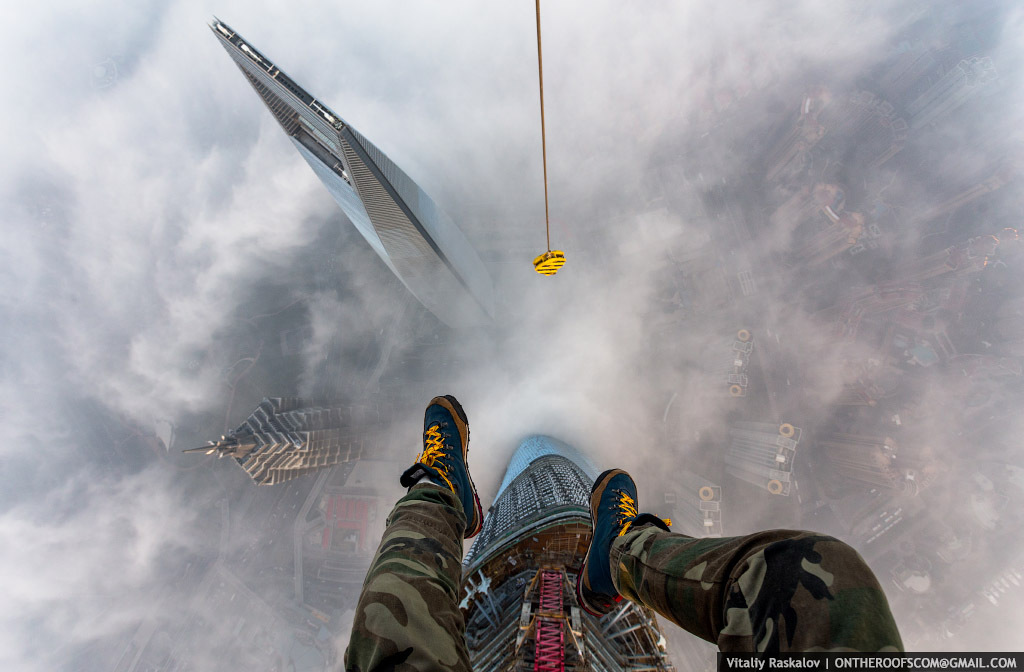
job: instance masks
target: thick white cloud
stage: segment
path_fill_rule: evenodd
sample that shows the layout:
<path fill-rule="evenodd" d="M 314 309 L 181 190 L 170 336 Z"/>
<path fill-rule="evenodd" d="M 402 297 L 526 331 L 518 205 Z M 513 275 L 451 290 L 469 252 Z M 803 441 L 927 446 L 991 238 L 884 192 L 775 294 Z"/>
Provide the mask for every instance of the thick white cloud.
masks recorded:
<path fill-rule="evenodd" d="M 302 264 L 323 222 L 340 223 L 335 206 L 203 24 L 215 12 L 382 148 L 463 225 L 474 242 L 493 253 L 511 251 L 514 263 L 498 265 L 507 317 L 495 338 L 456 342 L 463 369 L 439 372 L 437 382 L 464 398 L 474 420 L 474 437 L 490 447 L 474 452 L 481 488 L 492 493 L 510 451 L 525 432 L 550 432 L 589 447 L 600 461 L 640 468 L 659 438 L 658 420 L 672 391 L 679 394 L 677 422 L 698 432 L 720 426 L 727 408 L 704 390 L 703 354 L 714 339 L 737 328 L 733 316 L 716 314 L 673 335 L 677 357 L 669 364 L 652 361 L 653 325 L 648 321 L 658 276 L 635 251 L 640 212 L 649 209 L 651 158 L 670 137 L 690 141 L 717 122 L 730 97 L 754 93 L 728 110 L 735 135 L 763 127 L 768 85 L 798 97 L 810 77 L 840 88 L 881 60 L 892 35 L 929 8 L 882 2 L 658 3 L 635 7 L 609 1 L 544 5 L 545 75 L 554 244 L 569 252 L 569 267 L 553 282 L 531 274 L 528 250 L 541 251 L 543 218 L 533 8 L 529 3 L 410 3 L 226 5 L 184 0 L 167 5 L 22 6 L 1 31 L 0 57 L 7 66 L 0 189 L 4 229 L 0 245 L 0 396 L 7 432 L 0 454 L 18 501 L 0 512 L 2 573 L 13 588 L 0 619 L 5 669 L 49 669 L 47 654 L 33 641 L 61 636 L 69 647 L 117 634 L 148 614 L 173 553 L 210 547 L 211 539 L 193 539 L 195 517 L 180 484 L 156 467 L 126 477 L 104 472 L 70 455 L 105 455 L 103 443 L 53 414 L 76 400 L 94 398 L 131 425 L 203 410 L 221 414 L 226 394 L 219 345 L 240 326 L 237 312 L 255 286 Z M 400 334 L 385 333 L 395 306 L 388 291 L 355 279 L 381 271 L 370 258 L 350 275 L 350 296 L 321 292 L 307 300 L 313 329 L 303 384 L 310 390 L 335 329 L 351 343 L 390 338 L 396 362 L 413 346 Z M 839 389 L 838 362 L 825 334 L 769 281 L 763 292 L 766 313 L 785 316 L 793 353 L 823 353 L 807 384 L 826 400 Z M 989 147 L 976 147 L 977 128 L 952 128 L 945 136 L 957 159 L 928 167 L 938 177 L 987 164 Z M 678 163 L 699 163 L 710 179 L 742 174 L 754 158 L 736 141 Z M 1009 15 L 995 53 L 1008 88 L 1016 85 L 1022 51 L 1020 11 Z M 709 226 L 695 193 L 656 235 L 698 239 Z M 1020 127 L 1018 108 L 988 110 L 993 144 Z M 910 206 L 933 198 L 930 182 L 894 185 Z M 573 256 L 595 238 L 608 241 L 605 258 Z M 59 484 L 39 477 L 48 461 L 63 464 Z M 109 88 L 97 65 L 120 73 Z M 670 458 L 682 462 L 692 448 L 690 439 Z M 786 524 L 752 515 L 743 525 Z"/>
<path fill-rule="evenodd" d="M 152 611 L 153 600 L 168 594 L 162 578 L 182 572 L 176 565 L 186 551 L 201 551 L 201 542 L 192 536 L 197 511 L 188 506 L 178 484 L 172 482 L 170 474 L 150 470 L 123 479 L 91 471 L 81 471 L 60 486 L 34 496 L 0 514 L 0 570 L 7 586 L 0 638 L 3 644 L 0 663 L 6 670 L 50 669 L 52 652 L 131 630 Z M 177 603 L 175 612 L 185 605 Z"/>

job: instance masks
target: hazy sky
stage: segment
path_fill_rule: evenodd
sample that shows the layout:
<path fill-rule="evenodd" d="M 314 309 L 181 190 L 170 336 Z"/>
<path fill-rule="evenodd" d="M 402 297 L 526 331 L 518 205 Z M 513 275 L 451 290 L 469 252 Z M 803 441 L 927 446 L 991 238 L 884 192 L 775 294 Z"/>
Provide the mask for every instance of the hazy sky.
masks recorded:
<path fill-rule="evenodd" d="M 851 86 L 890 54 L 895 37 L 913 20 L 934 20 L 933 39 L 971 13 L 958 3 L 842 2 L 546 3 L 544 9 L 545 77 L 553 245 L 567 250 L 570 265 L 553 280 L 536 277 L 528 263 L 544 244 L 533 3 L 408 2 L 260 4 L 185 0 L 168 3 L 23 6 L 3 24 L 0 50 L 6 70 L 0 197 L 5 232 L 0 239 L 0 399 L 7 439 L 0 446 L 0 572 L 8 592 L 0 611 L 0 667 L 6 670 L 53 670 L 76 651 L 130 632 L 163 599 L 165 619 L 184 618 L 188 601 L 166 599 L 166 577 L 181 574 L 180 558 L 217 549 L 216 527 L 197 503 L 213 501 L 212 486 L 162 459 L 123 427 L 144 430 L 227 413 L 231 336 L 249 327 L 237 317 L 255 287 L 285 279 L 317 254 L 313 244 L 326 228 L 348 224 L 205 26 L 215 13 L 390 156 L 458 222 L 492 265 L 506 317 L 494 332 L 450 337 L 461 365 L 437 370 L 438 393 L 453 392 L 464 401 L 473 424 L 475 479 L 489 502 L 519 437 L 545 431 L 587 447 L 598 461 L 638 470 L 686 462 L 692 435 L 667 452 L 651 422 L 676 392 L 681 425 L 710 431 L 724 422 L 727 401 L 703 394 L 702 352 L 736 328 L 732 316 L 708 317 L 668 336 L 653 325 L 659 264 L 638 263 L 640 246 L 670 240 L 696 255 L 713 229 L 693 184 L 677 184 L 676 208 L 657 203 L 659 166 L 674 165 L 728 182 L 742 178 L 758 158 L 742 138 L 767 131 L 810 85 Z M 892 192 L 905 213 L 943 199 L 947 185 L 1010 153 L 1019 159 L 1024 13 L 1012 3 L 987 3 L 983 10 L 997 12 L 988 49 L 1000 72 L 1000 93 L 968 120 L 931 129 L 937 146 L 914 174 L 892 174 Z M 341 236 L 339 286 L 301 295 L 315 329 L 301 377 L 310 392 L 328 343 L 339 338 L 354 359 L 364 344 L 392 340 L 398 356 L 411 354 L 414 332 L 390 333 L 399 291 L 366 281 L 387 276 L 360 239 L 347 229 Z M 785 327 L 792 353 L 828 353 L 828 333 L 786 293 L 786 273 L 763 274 L 761 309 Z M 825 355 L 803 382 L 827 401 L 841 389 L 840 365 Z M 1021 603 L 1004 605 L 989 648 L 1020 648 L 1008 633 L 1024 631 Z M 943 458 L 962 457 L 961 428 L 934 423 L 925 438 Z M 1011 417 L 997 437 L 995 458 L 1020 464 L 1019 419 Z M 768 514 L 738 516 L 728 532 L 795 525 Z M 926 234 L 910 217 L 893 239 L 910 249 Z M 927 409 L 958 403 L 939 382 L 925 396 Z M 414 421 L 397 434 L 413 455 L 418 429 Z M 990 212 L 993 227 L 1009 226 L 1020 210 Z M 705 137 L 718 106 L 724 130 Z M 674 356 L 666 361 L 653 356 L 670 344 Z"/>

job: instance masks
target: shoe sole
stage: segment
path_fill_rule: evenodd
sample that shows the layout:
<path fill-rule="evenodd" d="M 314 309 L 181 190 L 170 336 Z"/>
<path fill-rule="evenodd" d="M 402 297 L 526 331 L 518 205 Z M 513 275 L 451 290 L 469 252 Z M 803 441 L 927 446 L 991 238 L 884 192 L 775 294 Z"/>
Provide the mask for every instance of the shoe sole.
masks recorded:
<path fill-rule="evenodd" d="M 623 469 L 610 469 L 601 473 L 595 481 L 591 491 L 590 506 L 592 526 L 596 519 L 597 511 L 601 498 L 611 478 L 621 473 L 628 475 Z M 585 555 L 583 564 L 577 576 L 576 588 L 578 604 L 589 614 L 599 617 L 604 616 L 607 612 L 594 611 L 587 604 L 583 595 L 583 578 L 586 572 L 587 561 L 594 542 L 593 533 L 592 539 Z M 622 597 L 618 595 L 614 602 L 620 602 Z"/>
<path fill-rule="evenodd" d="M 436 404 L 441 406 L 450 412 L 456 420 L 456 424 L 459 431 L 462 446 L 463 460 L 466 465 L 467 474 L 473 494 L 477 523 L 474 530 L 465 534 L 466 539 L 474 537 L 481 531 L 483 523 L 483 513 L 478 494 L 468 467 L 468 449 L 470 433 L 468 425 L 468 418 L 460 402 L 452 395 L 443 395 L 432 399 L 427 408 Z"/>

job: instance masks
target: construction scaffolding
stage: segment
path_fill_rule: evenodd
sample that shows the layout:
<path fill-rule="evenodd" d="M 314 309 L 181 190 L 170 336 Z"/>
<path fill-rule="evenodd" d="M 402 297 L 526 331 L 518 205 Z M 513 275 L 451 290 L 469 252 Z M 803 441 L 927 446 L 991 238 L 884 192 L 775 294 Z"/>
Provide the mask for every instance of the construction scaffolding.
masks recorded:
<path fill-rule="evenodd" d="M 586 473 L 574 450 L 547 437 L 533 437 L 525 441 L 510 462 L 509 473 L 464 564 L 464 589 L 461 605 L 465 615 L 467 644 L 473 669 L 482 672 L 535 672 L 556 670 L 562 672 L 637 670 L 672 670 L 663 635 L 652 612 L 626 600 L 607 616 L 595 617 L 582 610 L 575 595 L 576 576 L 590 542 L 592 527 L 589 515 L 589 490 L 594 477 Z"/>
<path fill-rule="evenodd" d="M 544 567 L 535 572 L 525 589 L 520 607 L 514 655 L 501 660 L 496 654 L 501 649 L 490 649 L 486 658 L 473 658 L 474 670 L 514 670 L 518 672 L 569 672 L 625 670 L 672 670 L 665 651 L 665 643 L 653 614 L 628 602 L 600 619 L 591 617 L 581 610 L 575 599 L 574 578 L 560 567 Z"/>

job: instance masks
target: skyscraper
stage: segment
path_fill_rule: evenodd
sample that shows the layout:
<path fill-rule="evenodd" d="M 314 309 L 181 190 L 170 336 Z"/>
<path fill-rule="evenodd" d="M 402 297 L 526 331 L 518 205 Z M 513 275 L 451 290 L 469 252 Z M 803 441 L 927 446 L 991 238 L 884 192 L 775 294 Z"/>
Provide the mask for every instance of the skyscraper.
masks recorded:
<path fill-rule="evenodd" d="M 989 57 L 971 57 L 961 61 L 947 72 L 926 90 L 907 105 L 906 111 L 910 118 L 910 126 L 916 129 L 934 121 L 964 103 L 995 80 L 997 76 L 994 64 Z"/>
<path fill-rule="evenodd" d="M 862 488 L 878 487 L 912 494 L 917 487 L 912 474 L 905 469 L 901 469 L 897 458 L 898 445 L 891 437 L 869 436 L 845 433 L 830 433 L 817 440 L 817 456 L 825 474 L 843 484 L 855 484 Z"/>
<path fill-rule="evenodd" d="M 727 472 L 740 479 L 763 488 L 775 495 L 789 496 L 795 450 L 802 435 L 802 430 L 788 423 L 779 425 L 761 422 L 737 422 L 729 431 L 731 442 L 725 459 Z"/>
<path fill-rule="evenodd" d="M 771 214 L 769 221 L 772 226 L 788 233 L 792 232 L 809 219 L 818 218 L 823 215 L 831 221 L 836 220 L 842 212 L 845 204 L 845 191 L 842 187 L 832 184 L 819 183 L 813 187 L 807 186 L 797 191 Z"/>
<path fill-rule="evenodd" d="M 338 406 L 318 406 L 309 401 L 298 398 L 265 398 L 257 408 L 239 427 L 206 446 L 185 451 L 215 453 L 220 457 L 232 457 L 254 482 L 261 485 L 271 485 L 296 478 L 341 463 L 359 459 L 363 454 L 363 441 L 347 428 L 346 408 Z"/>
<path fill-rule="evenodd" d="M 817 118 L 823 106 L 827 104 L 828 94 L 822 90 L 816 90 L 804 96 L 796 119 L 772 144 L 765 157 L 765 179 L 770 182 L 799 171 L 803 166 L 807 154 L 825 135 L 827 131 Z"/>
<path fill-rule="evenodd" d="M 964 189 L 942 202 L 920 213 L 920 221 L 925 222 L 949 214 L 985 195 L 1001 188 L 1015 178 L 1018 167 L 1010 160 L 1003 160 L 997 164 L 990 174 L 978 182 Z"/>
<path fill-rule="evenodd" d="M 721 487 L 702 476 L 686 470 L 677 470 L 674 475 L 675 489 L 665 493 L 665 513 L 671 515 L 674 531 L 696 537 L 722 537 L 721 503 L 722 497 Z"/>
<path fill-rule="evenodd" d="M 333 611 L 343 611 L 354 606 L 381 533 L 391 502 L 381 491 L 380 484 L 394 479 L 394 474 L 406 465 L 371 459 L 361 459 L 320 473 L 301 508 L 295 514 L 293 526 L 293 576 L 296 601 L 310 609 L 315 618 L 325 622 Z"/>
<path fill-rule="evenodd" d="M 449 326 L 458 327 L 488 324 L 493 318 L 493 283 L 482 261 L 460 228 L 401 170 L 362 135 L 305 90 L 225 24 L 215 19 L 210 28 L 339 206 L 377 254 L 404 285 L 428 309 Z"/>
<path fill-rule="evenodd" d="M 860 169 L 876 168 L 903 149 L 909 128 L 907 122 L 898 116 L 893 105 L 865 90 L 857 90 L 845 96 L 832 100 L 819 115 L 818 120 L 828 131 L 822 145 L 842 153 L 844 163 L 856 165 Z"/>
<path fill-rule="evenodd" d="M 966 275 L 979 272 L 986 267 L 993 257 L 1000 243 L 999 239 L 993 235 L 979 235 L 930 255 L 904 264 L 895 273 L 897 278 L 892 284 L 924 283 L 928 281 L 934 283 L 936 279 L 947 274 Z"/>
<path fill-rule="evenodd" d="M 938 67 L 935 50 L 926 44 L 921 43 L 909 46 L 885 65 L 883 71 L 874 83 L 886 99 L 901 103 L 909 98 L 913 99 L 922 88 L 926 88 L 926 77 Z"/>
<path fill-rule="evenodd" d="M 823 263 L 856 245 L 864 230 L 864 217 L 860 213 L 845 211 L 835 219 L 828 217 L 808 223 L 810 225 L 799 230 L 794 237 L 794 246 L 791 253 L 791 257 L 794 263 L 801 263 L 811 266 Z"/>
<path fill-rule="evenodd" d="M 906 285 L 873 285 L 856 289 L 849 297 L 837 301 L 832 307 L 820 311 L 819 316 L 822 320 L 831 322 L 834 336 L 844 340 L 854 340 L 864 319 L 879 315 L 895 309 L 908 306 L 921 299 L 924 293 L 919 286 L 911 283 Z"/>
<path fill-rule="evenodd" d="M 591 536 L 589 494 L 598 470 L 573 447 L 546 436 L 526 438 L 514 455 L 480 533 L 464 560 L 464 597 L 462 605 L 467 614 L 467 640 L 474 669 L 483 672 L 512 669 L 557 670 L 672 670 L 665 649 L 665 642 L 653 613 L 628 601 L 600 619 L 590 616 L 576 603 L 574 584 Z"/>

